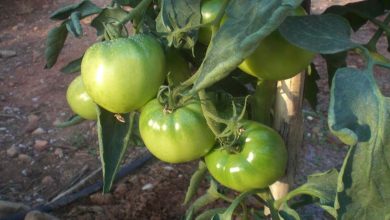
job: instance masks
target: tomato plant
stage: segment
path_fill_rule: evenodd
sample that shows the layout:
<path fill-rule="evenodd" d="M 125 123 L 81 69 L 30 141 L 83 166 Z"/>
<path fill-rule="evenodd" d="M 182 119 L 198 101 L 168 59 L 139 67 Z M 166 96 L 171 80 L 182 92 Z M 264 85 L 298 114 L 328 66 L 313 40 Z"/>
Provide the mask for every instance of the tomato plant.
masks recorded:
<path fill-rule="evenodd" d="M 144 106 L 141 112 L 139 126 L 141 136 L 147 148 L 158 158 L 163 161 L 171 163 L 178 163 L 191 161 L 199 158 L 209 152 L 215 142 L 215 138 L 211 130 L 210 130 L 202 113 L 201 107 L 199 102 L 194 102 L 178 108 L 171 110 L 160 104 L 158 100 L 154 99 Z"/>
<path fill-rule="evenodd" d="M 162 161 L 177 163 L 200 159 L 200 164 L 191 181 L 185 201 L 192 201 L 202 179 L 207 176 L 211 187 L 189 206 L 185 219 L 192 219 L 206 205 L 219 199 L 229 203 L 229 207 L 206 210 L 196 218 L 202 219 L 230 219 L 234 217 L 245 219 L 269 219 L 259 207 L 248 203 L 245 198 L 250 195 L 264 207 L 269 208 L 271 219 L 301 219 L 295 208 L 308 203 L 317 204 L 337 219 L 351 219 L 361 216 L 371 219 L 384 219 L 389 216 L 390 192 L 390 170 L 386 165 L 390 145 L 387 136 L 390 107 L 388 99 L 380 93 L 374 77 L 375 65 L 390 69 L 390 61 L 375 47 L 384 34 L 389 40 L 390 6 L 383 0 L 361 1 L 341 6 L 330 7 L 321 15 L 306 15 L 301 6 L 302 0 L 277 1 L 259 0 L 231 0 L 113 1 L 107 8 L 101 8 L 86 0 L 54 12 L 51 18 L 63 21 L 49 32 L 45 54 L 48 69 L 54 64 L 69 33 L 77 37 L 82 37 L 81 19 L 95 14 L 91 23 L 101 41 L 89 48 L 83 57 L 70 62 L 66 67 L 67 72 L 77 72 L 80 68 L 87 92 L 97 104 L 97 123 L 104 184 L 103 192 L 109 191 L 130 142 L 139 131 L 145 146 Z M 300 125 L 302 94 L 315 106 L 318 91 L 316 65 L 312 64 L 308 73 L 277 83 L 304 70 L 310 63 L 315 54 L 319 54 L 326 62 L 331 83 L 328 122 L 330 131 L 351 148 L 340 170 L 332 170 L 309 176 L 306 183 L 279 197 L 272 196 L 271 185 L 286 172 L 287 156 L 285 144 L 277 132 L 282 132 L 290 154 L 284 186 L 292 183 L 295 157 L 303 137 Z M 351 40 L 351 30 L 358 30 L 369 21 L 377 30 L 366 44 L 362 44 Z M 354 53 L 365 61 L 361 69 L 348 65 L 346 58 L 349 53 Z M 228 193 L 220 185 L 243 193 Z M 161 85 L 166 76 L 168 72 L 168 85 Z M 275 126 L 275 130 L 260 123 Z M 162 48 L 168 48 L 165 57 Z M 138 110 L 141 114 L 137 121 Z"/>
<path fill-rule="evenodd" d="M 77 76 L 70 84 L 67 89 L 66 98 L 69 105 L 73 111 L 74 112 L 82 117 L 86 119 L 95 120 L 96 120 L 97 116 L 96 111 L 96 105 L 86 91 L 82 80 L 81 76 Z"/>
<path fill-rule="evenodd" d="M 236 143 L 238 152 L 230 152 L 226 149 L 220 148 L 214 150 L 205 156 L 205 161 L 210 174 L 223 185 L 235 190 L 242 192 L 248 191 L 253 189 L 264 188 L 268 186 L 284 175 L 287 159 L 287 152 L 283 140 L 278 133 L 271 128 L 254 121 L 246 121 L 241 125 L 242 132 Z"/>
<path fill-rule="evenodd" d="M 135 35 L 128 38 L 121 38 L 97 43 L 87 49 L 81 64 L 81 72 L 86 89 L 88 93 L 97 104 L 110 111 L 116 113 L 126 113 L 138 109 L 155 96 L 160 85 L 162 84 L 165 77 L 165 59 L 162 48 L 156 40 L 149 36 L 145 35 Z"/>

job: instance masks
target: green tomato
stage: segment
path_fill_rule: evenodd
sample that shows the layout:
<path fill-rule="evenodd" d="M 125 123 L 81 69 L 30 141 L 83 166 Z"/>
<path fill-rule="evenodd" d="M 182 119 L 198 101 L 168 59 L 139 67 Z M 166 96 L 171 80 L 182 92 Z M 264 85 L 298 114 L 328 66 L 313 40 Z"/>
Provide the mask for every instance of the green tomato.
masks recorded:
<path fill-rule="evenodd" d="M 114 113 L 124 113 L 133 111 L 141 107 L 154 97 L 165 78 L 165 58 L 164 53 L 159 43 L 152 37 L 145 35 L 135 35 L 128 38 L 121 38 L 113 40 L 96 43 L 87 50 L 83 58 L 81 66 L 81 74 L 87 91 L 95 102 L 102 107 Z"/>
<path fill-rule="evenodd" d="M 199 102 L 193 102 L 185 106 L 176 109 L 172 111 L 167 110 L 159 103 L 157 99 L 154 99 L 147 104 L 142 108 L 139 123 L 140 134 L 146 146 L 153 155 L 163 161 L 171 163 L 178 163 L 191 161 L 200 158 L 210 151 L 215 142 L 215 138 L 211 130 L 210 130 L 202 113 L 201 107 Z"/>
<path fill-rule="evenodd" d="M 220 148 L 215 149 L 205 156 L 205 160 L 208 170 L 215 179 L 223 185 L 234 190 L 242 192 L 254 189 L 265 188 L 277 180 L 284 175 L 287 162 L 287 151 L 283 141 L 279 134 L 271 128 L 257 122 L 251 121 L 245 121 L 242 126 L 243 132 L 240 136 L 238 144 L 242 151 L 235 153 L 231 153 L 224 149 Z"/>
<path fill-rule="evenodd" d="M 66 95 L 67 101 L 73 112 L 86 119 L 92 120 L 96 120 L 97 118 L 96 109 L 96 105 L 86 91 L 82 80 L 81 76 L 77 76 L 70 84 L 68 87 Z"/>
<path fill-rule="evenodd" d="M 222 7 L 222 1 L 220 0 L 203 0 L 201 4 L 201 23 L 203 24 L 211 22 L 217 18 L 218 13 Z M 198 38 L 200 43 L 207 45 L 209 44 L 212 36 L 212 32 L 211 27 L 203 27 L 199 29 L 199 33 Z"/>
<path fill-rule="evenodd" d="M 188 79 L 191 75 L 191 74 L 188 62 L 181 56 L 180 51 L 177 50 L 170 47 L 166 53 L 166 67 L 167 71 L 169 74 L 169 76 L 167 76 L 174 86 L 178 85 Z"/>
<path fill-rule="evenodd" d="M 261 79 L 272 80 L 282 80 L 290 78 L 294 76 L 307 67 L 315 56 L 315 53 L 306 50 L 295 46 L 291 44 L 283 38 L 279 31 L 275 31 L 261 41 L 255 51 L 242 62 L 238 67 L 246 73 Z M 211 21 L 215 19 L 222 5 L 222 0 L 207 0 L 202 2 L 201 8 L 202 22 L 203 24 Z M 211 27 L 205 27 L 199 29 L 199 41 L 204 44 L 209 44 L 211 37 Z M 306 15 L 305 10 L 301 7 L 299 7 L 291 13 L 294 16 L 301 16 Z M 224 19 L 222 19 L 223 24 Z"/>

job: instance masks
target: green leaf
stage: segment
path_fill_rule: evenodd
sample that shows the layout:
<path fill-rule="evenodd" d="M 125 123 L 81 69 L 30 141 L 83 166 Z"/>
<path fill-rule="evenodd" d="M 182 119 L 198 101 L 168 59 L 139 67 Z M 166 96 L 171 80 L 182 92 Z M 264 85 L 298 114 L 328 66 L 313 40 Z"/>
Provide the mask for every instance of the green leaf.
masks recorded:
<path fill-rule="evenodd" d="M 202 180 L 205 176 L 207 169 L 206 164 L 202 161 L 200 161 L 198 167 L 198 168 L 193 174 L 191 178 L 189 186 L 186 193 L 185 199 L 183 204 L 185 205 L 186 204 L 191 200 L 196 193 L 199 187 L 199 185 Z"/>
<path fill-rule="evenodd" d="M 85 121 L 85 119 L 78 115 L 74 115 L 70 117 L 67 121 L 56 124 L 54 125 L 59 128 L 63 128 L 73 126 L 78 124 L 84 121 Z"/>
<path fill-rule="evenodd" d="M 371 70 L 362 70 L 350 68 L 342 68 L 337 71 L 332 84 L 328 123 L 331 130 L 337 137 L 345 143 L 351 146 L 340 172 L 338 182 L 337 195 L 335 205 L 339 219 L 390 219 L 390 213 L 390 134 L 390 99 L 383 96 L 377 86 Z"/>
<path fill-rule="evenodd" d="M 282 198 L 276 201 L 276 206 L 279 207 L 284 203 L 296 196 L 303 195 L 309 195 L 320 199 L 320 205 L 328 205 L 332 206 L 334 204 L 336 193 L 338 173 L 336 169 L 334 169 L 321 173 L 315 174 L 308 176 L 308 179 L 306 183 L 295 189 Z"/>
<path fill-rule="evenodd" d="M 82 18 L 83 18 L 90 15 L 100 13 L 102 9 L 97 6 L 88 0 L 84 0 L 79 3 L 72 4 L 59 9 L 52 14 L 50 16 L 51 19 L 58 20 L 63 20 L 68 18 L 74 12 L 79 12 L 81 17 Z"/>
<path fill-rule="evenodd" d="M 299 0 L 277 0 L 273 1 L 265 0 L 243 0 L 239 1 L 230 1 L 226 9 L 227 18 L 211 41 L 205 58 L 202 64 L 196 73 L 198 76 L 191 92 L 194 93 L 211 85 L 225 77 L 233 70 L 249 55 L 256 49 L 259 42 L 270 33 L 276 29 L 292 9 L 296 7 L 303 1 Z"/>
<path fill-rule="evenodd" d="M 332 54 L 358 47 L 359 45 L 350 40 L 351 30 L 348 21 L 339 15 L 329 14 L 324 15 L 294 16 L 288 17 L 282 24 L 279 29 L 280 33 L 291 43 L 299 47 L 315 52 L 326 54 Z"/>
<path fill-rule="evenodd" d="M 91 26 L 95 28 L 97 31 L 97 35 L 99 36 L 103 34 L 104 34 L 105 28 L 105 24 L 109 23 L 111 24 L 117 22 L 118 22 L 123 19 L 127 16 L 127 12 L 121 8 L 120 7 L 117 7 L 113 8 L 108 8 L 104 9 L 96 18 L 95 17 L 91 23 Z"/>
<path fill-rule="evenodd" d="M 65 23 L 62 23 L 59 27 L 55 27 L 49 31 L 48 36 L 46 41 L 45 56 L 46 63 L 45 68 L 50 68 L 55 64 L 60 53 L 64 45 L 68 32 Z"/>
<path fill-rule="evenodd" d="M 344 5 L 336 5 L 328 8 L 324 13 L 328 13 L 337 14 L 342 16 L 348 20 L 353 30 L 357 30 L 369 20 L 367 19 L 373 19 L 385 13 L 386 6 L 383 0 L 370 0 L 368 1 L 362 1 L 351 3 Z"/>
<path fill-rule="evenodd" d="M 185 217 L 186 220 L 190 220 L 193 219 L 194 214 L 197 212 L 202 208 L 207 205 L 212 203 L 220 198 L 222 198 L 221 197 L 218 191 L 218 187 L 216 182 L 212 180 L 210 182 L 210 186 L 206 193 L 193 202 L 186 212 Z"/>
<path fill-rule="evenodd" d="M 66 74 L 77 73 L 75 72 L 80 72 L 81 68 L 81 64 L 83 56 L 81 57 L 76 59 L 70 62 L 65 66 L 60 69 L 61 72 Z"/>
<path fill-rule="evenodd" d="M 264 190 L 252 190 L 250 191 L 249 191 L 242 193 L 237 197 L 234 200 L 226 210 L 222 214 L 218 214 L 219 219 L 226 220 L 232 220 L 234 211 L 247 196 L 255 194 Z"/>
<path fill-rule="evenodd" d="M 201 214 L 196 217 L 195 220 L 208 220 L 212 219 L 215 215 L 222 214 L 225 210 L 226 212 L 226 208 L 215 208 L 213 209 L 209 209 L 205 211 Z"/>
<path fill-rule="evenodd" d="M 70 18 L 67 23 L 67 27 L 68 31 L 74 35 L 76 37 L 81 37 L 83 34 L 82 27 L 80 23 L 81 13 L 79 12 L 73 12 L 70 17 Z"/>
<path fill-rule="evenodd" d="M 284 203 L 281 210 L 279 210 L 279 217 L 283 220 L 299 220 L 301 219 L 299 215 L 295 210 L 290 208 L 287 203 Z"/>
<path fill-rule="evenodd" d="M 317 105 L 317 95 L 319 91 L 316 81 L 320 79 L 318 73 L 314 64 L 311 64 L 308 72 L 306 70 L 307 74 L 305 78 L 304 89 L 303 95 L 304 93 L 304 98 L 308 101 L 312 108 L 315 110 Z"/>
<path fill-rule="evenodd" d="M 115 114 L 108 111 L 98 106 L 98 130 L 99 148 L 101 161 L 102 165 L 103 175 L 103 193 L 109 192 L 113 183 L 123 157 L 126 151 L 131 133 L 133 124 L 134 113 L 129 113 L 121 115 L 125 121 L 123 122 L 119 121 L 115 116 Z"/>
<path fill-rule="evenodd" d="M 173 45 L 176 48 L 183 47 L 189 49 L 193 48 L 197 40 L 198 31 L 195 29 L 188 31 L 181 31 L 181 29 L 188 28 L 199 25 L 201 20 L 200 7 L 200 1 L 192 0 L 168 0 L 162 1 L 161 10 L 156 21 L 156 25 L 157 31 L 165 35 L 169 46 Z"/>

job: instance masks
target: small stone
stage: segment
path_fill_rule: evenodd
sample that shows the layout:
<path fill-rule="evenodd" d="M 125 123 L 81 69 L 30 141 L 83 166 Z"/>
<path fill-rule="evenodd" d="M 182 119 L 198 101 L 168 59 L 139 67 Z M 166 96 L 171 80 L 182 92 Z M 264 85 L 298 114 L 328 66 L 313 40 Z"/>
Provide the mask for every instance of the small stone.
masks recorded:
<path fill-rule="evenodd" d="M 32 114 L 28 116 L 28 122 L 24 130 L 25 130 L 26 134 L 27 133 L 34 131 L 38 127 L 38 123 L 39 117 L 36 115 Z"/>
<path fill-rule="evenodd" d="M 312 116 L 307 116 L 307 118 L 310 122 L 311 121 L 314 119 Z"/>
<path fill-rule="evenodd" d="M 19 152 L 19 149 L 14 145 L 12 146 L 8 149 L 7 148 L 7 152 L 6 152 L 8 156 L 12 158 L 17 156 Z"/>
<path fill-rule="evenodd" d="M 42 178 L 41 183 L 44 185 L 51 185 L 56 181 L 52 178 L 54 177 L 48 176 L 46 176 Z"/>
<path fill-rule="evenodd" d="M 164 166 L 163 168 L 166 170 L 171 171 L 175 169 L 171 166 Z"/>
<path fill-rule="evenodd" d="M 114 194 L 120 196 L 125 194 L 128 190 L 127 185 L 123 183 L 119 183 L 115 189 Z"/>
<path fill-rule="evenodd" d="M 109 193 L 105 194 L 99 193 L 94 193 L 96 194 L 92 194 L 90 197 L 91 202 L 98 205 L 107 205 L 112 203 L 113 201 L 113 196 L 110 194 Z"/>
<path fill-rule="evenodd" d="M 16 213 L 22 211 L 26 211 L 30 209 L 31 208 L 21 203 L 10 202 L 6 201 L 1 201 L 0 199 L 0 218 L 4 218 L 14 213 Z"/>
<path fill-rule="evenodd" d="M 0 127 L 0 131 L 7 131 L 7 128 L 5 127 Z"/>
<path fill-rule="evenodd" d="M 39 127 L 40 128 L 36 128 L 32 133 L 34 135 L 40 135 L 46 133 L 46 132 L 43 128 Z"/>
<path fill-rule="evenodd" d="M 48 141 L 44 140 L 35 140 L 34 147 L 35 150 L 39 151 L 43 151 L 48 148 Z"/>
<path fill-rule="evenodd" d="M 32 159 L 29 155 L 25 154 L 19 154 L 18 156 L 18 160 L 22 161 L 23 162 L 30 162 Z"/>
<path fill-rule="evenodd" d="M 58 218 L 49 214 L 40 212 L 40 211 L 35 210 L 33 211 L 28 212 L 24 219 L 25 220 L 59 220 Z"/>
<path fill-rule="evenodd" d="M 16 52 L 17 51 L 9 50 L 0 50 L 0 57 L 3 58 L 8 58 L 13 57 L 17 55 Z"/>
<path fill-rule="evenodd" d="M 21 172 L 22 175 L 26 177 L 30 176 L 32 174 L 31 170 L 25 169 L 24 168 Z"/>
<path fill-rule="evenodd" d="M 56 148 L 54 152 L 54 154 L 60 158 L 62 158 L 64 155 L 63 150 L 60 148 Z"/>
<path fill-rule="evenodd" d="M 154 187 L 153 184 L 149 183 L 147 184 L 145 184 L 142 188 L 143 191 L 149 190 L 153 188 Z"/>
<path fill-rule="evenodd" d="M 39 99 L 39 97 L 35 97 L 31 99 L 33 102 L 37 102 Z"/>

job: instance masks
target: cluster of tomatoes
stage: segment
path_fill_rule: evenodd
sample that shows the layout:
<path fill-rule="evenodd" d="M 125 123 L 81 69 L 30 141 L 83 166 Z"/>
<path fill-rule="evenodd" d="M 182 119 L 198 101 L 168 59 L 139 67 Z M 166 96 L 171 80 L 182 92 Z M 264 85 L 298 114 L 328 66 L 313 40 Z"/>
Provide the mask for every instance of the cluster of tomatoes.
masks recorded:
<path fill-rule="evenodd" d="M 134 111 L 140 111 L 139 126 L 140 134 L 147 148 L 159 159 L 171 163 L 180 163 L 195 160 L 203 157 L 211 175 L 222 184 L 237 191 L 246 191 L 251 189 L 267 187 L 283 175 L 287 161 L 287 152 L 283 141 L 279 134 L 271 128 L 257 122 L 249 120 L 240 121 L 240 132 L 234 144 L 239 146 L 235 152 L 226 149 L 219 144 L 215 135 L 209 127 L 204 116 L 199 99 L 195 98 L 184 105 L 168 108 L 166 104 L 156 97 L 160 87 L 166 79 L 168 71 L 174 86 L 179 84 L 190 76 L 190 72 L 188 64 L 175 49 L 168 49 L 165 53 L 159 42 L 151 36 L 141 34 L 137 34 L 126 38 L 122 38 L 96 43 L 87 50 L 83 58 L 81 66 L 81 74 L 68 86 L 67 97 L 68 103 L 74 112 L 86 119 L 96 120 L 96 104 L 113 113 L 126 113 Z M 288 43 L 276 30 L 262 41 L 256 51 L 239 66 L 244 72 L 262 79 L 273 80 L 280 80 L 289 78 L 305 68 L 310 62 L 314 54 L 303 50 Z M 203 1 L 201 11 L 204 24 L 212 21 L 216 16 L 221 6 L 221 0 Z M 200 29 L 199 38 L 201 43 L 209 44 L 211 36 L 211 28 L 205 27 Z M 302 14 L 300 9 L 296 14 Z"/>

